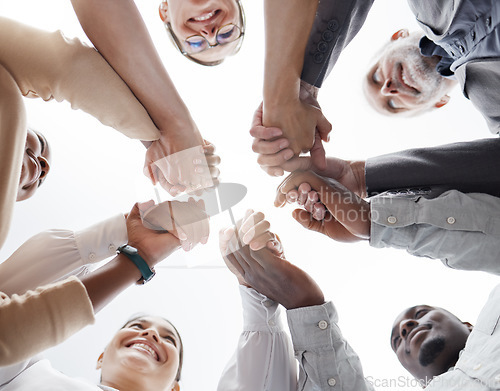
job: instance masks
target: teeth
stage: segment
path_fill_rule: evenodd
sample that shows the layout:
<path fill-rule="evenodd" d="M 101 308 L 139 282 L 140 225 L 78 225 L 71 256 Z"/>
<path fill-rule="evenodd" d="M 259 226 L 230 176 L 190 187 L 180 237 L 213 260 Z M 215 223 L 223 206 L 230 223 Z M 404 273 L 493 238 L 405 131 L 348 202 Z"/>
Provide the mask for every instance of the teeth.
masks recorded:
<path fill-rule="evenodd" d="M 158 360 L 158 356 L 156 352 L 149 346 L 145 344 L 141 343 L 135 343 L 131 345 L 130 348 L 134 348 L 138 350 L 146 351 L 148 353 L 157 360 Z"/>
<path fill-rule="evenodd" d="M 204 15 L 198 17 L 194 17 L 193 20 L 198 21 L 205 21 L 209 19 L 215 15 L 215 11 L 212 11 Z"/>

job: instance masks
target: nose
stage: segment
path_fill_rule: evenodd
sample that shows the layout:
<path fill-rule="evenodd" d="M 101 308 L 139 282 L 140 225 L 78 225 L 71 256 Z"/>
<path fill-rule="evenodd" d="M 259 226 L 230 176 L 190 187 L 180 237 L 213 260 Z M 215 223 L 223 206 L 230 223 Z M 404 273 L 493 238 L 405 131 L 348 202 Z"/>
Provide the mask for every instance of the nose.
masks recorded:
<path fill-rule="evenodd" d="M 403 339 L 406 339 L 413 328 L 414 328 L 418 325 L 417 321 L 410 319 L 409 319 L 402 321 L 400 324 L 400 334 Z"/>
<path fill-rule="evenodd" d="M 144 337 L 149 337 L 153 339 L 154 341 L 158 343 L 160 340 L 159 336 L 156 330 L 154 329 L 146 329 L 140 334 Z"/>
<path fill-rule="evenodd" d="M 215 23 L 211 23 L 206 25 L 201 28 L 200 33 L 207 39 L 211 46 L 216 44 L 216 36 L 218 29 L 217 25 L 213 24 Z"/>
<path fill-rule="evenodd" d="M 388 96 L 398 94 L 399 91 L 398 90 L 395 84 L 391 78 L 387 78 L 389 79 L 386 79 L 381 89 L 381 93 L 386 96 Z"/>

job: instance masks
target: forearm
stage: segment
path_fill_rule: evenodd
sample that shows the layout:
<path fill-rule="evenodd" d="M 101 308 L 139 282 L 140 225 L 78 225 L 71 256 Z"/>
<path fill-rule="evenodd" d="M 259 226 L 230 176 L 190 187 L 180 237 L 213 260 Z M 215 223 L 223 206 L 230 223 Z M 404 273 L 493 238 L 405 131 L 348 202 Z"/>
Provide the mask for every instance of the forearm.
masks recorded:
<path fill-rule="evenodd" d="M 240 292 L 242 299 L 244 322 L 244 329 L 239 338 L 236 351 L 226 366 L 219 382 L 217 390 L 222 391 L 251 391 L 257 390 L 296 391 L 296 368 L 289 339 L 282 327 L 280 319 L 280 313 L 278 305 L 252 289 L 240 286 Z"/>
<path fill-rule="evenodd" d="M 328 75 L 336 63 L 342 51 L 356 35 L 361 28 L 373 3 L 373 0 L 343 0 L 341 1 L 320 1 L 312 29 L 305 51 L 304 63 L 301 78 L 308 83 L 317 87 L 321 87 L 323 81 Z"/>
<path fill-rule="evenodd" d="M 83 44 L 77 39 L 68 39 L 60 31 L 47 32 L 0 16 L 0 61 L 10 73 L 15 80 L 19 90 L 24 96 L 39 97 L 47 101 L 52 99 L 70 102 L 73 109 L 80 109 L 94 116 L 104 124 L 113 127 L 129 137 L 147 140 L 155 140 L 159 138 L 159 133 L 144 108 L 137 100 L 123 81 L 102 57 L 92 48 Z"/>
<path fill-rule="evenodd" d="M 302 69 L 305 49 L 319 0 L 265 0 L 264 4 L 265 28 L 265 46 L 264 99 L 264 124 L 266 124 L 266 110 L 291 99 L 299 100 L 300 76 Z"/>
<path fill-rule="evenodd" d="M 9 295 L 16 293 L 20 294 L 71 275 L 80 275 L 89 271 L 89 264 L 96 263 L 114 255 L 117 248 L 127 242 L 127 232 L 124 215 L 120 214 L 76 232 L 69 230 L 51 230 L 40 233 L 29 239 L 21 246 L 6 260 L 0 264 L 0 290 Z"/>
<path fill-rule="evenodd" d="M 94 309 L 94 313 L 98 312 L 117 296 L 121 292 L 138 281 L 142 276 L 140 272 L 133 262 L 128 259 L 125 255 L 119 254 L 108 263 L 87 276 L 84 276 L 81 280 L 85 287 Z"/>
<path fill-rule="evenodd" d="M 94 318 L 92 308 L 84 286 L 75 277 L 55 284 L 48 285 L 26 293 L 22 296 L 14 295 L 10 297 L 0 293 L 0 310 L 2 314 L 0 321 L 0 366 L 9 365 L 28 358 L 63 341 L 86 325 L 93 323 Z"/>
<path fill-rule="evenodd" d="M 337 323 L 338 317 L 336 310 L 331 301 L 319 306 L 304 307 L 286 311 L 295 352 L 300 367 L 299 382 L 299 390 L 328 390 L 335 386 L 340 390 L 347 391 L 373 391 L 373 386 L 364 377 L 362 367 L 358 357 L 343 337 Z"/>
<path fill-rule="evenodd" d="M 0 65 L 0 154 L 2 161 L 0 169 L 0 248 L 1 248 L 7 236 L 9 230 L 12 213 L 17 196 L 19 184 L 23 154 L 26 141 L 26 135 L 27 125 L 25 108 L 18 88 L 14 80 L 4 67 Z"/>
<path fill-rule="evenodd" d="M 373 196 L 388 190 L 422 187 L 435 185 L 449 189 L 454 189 L 464 192 L 478 192 L 500 197 L 500 172 L 494 168 L 500 166 L 500 139 L 494 138 L 451 144 L 435 147 L 406 150 L 368 159 L 366 163 L 366 184 L 368 195 Z"/>
<path fill-rule="evenodd" d="M 500 255 L 500 249 L 498 245 L 500 238 L 500 198 L 476 193 L 465 194 L 455 191 L 449 191 L 434 199 L 427 199 L 418 196 L 390 195 L 374 197 L 371 202 L 372 223 L 370 244 L 374 247 L 390 247 L 404 249 L 413 255 L 439 259 L 448 267 L 465 270 L 479 270 L 500 275 L 500 266 L 498 262 Z"/>
<path fill-rule="evenodd" d="M 146 26 L 133 0 L 72 0 L 73 7 L 86 34 L 98 50 L 127 84 L 146 109 L 160 131 L 181 132 L 184 130 L 174 125 L 192 121 L 189 111 L 182 100 L 162 63 L 149 34 Z"/>

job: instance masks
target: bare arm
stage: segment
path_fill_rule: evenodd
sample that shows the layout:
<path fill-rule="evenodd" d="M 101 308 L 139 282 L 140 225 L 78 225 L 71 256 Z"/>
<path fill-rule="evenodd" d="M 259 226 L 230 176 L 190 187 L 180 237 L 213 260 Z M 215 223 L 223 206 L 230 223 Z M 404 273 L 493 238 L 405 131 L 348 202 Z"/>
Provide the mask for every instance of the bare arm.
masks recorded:
<path fill-rule="evenodd" d="M 312 146 L 321 144 L 321 140 L 327 141 L 331 126 L 321 112 L 319 106 L 301 98 L 300 93 L 300 77 L 302 69 L 305 49 L 314 19 L 318 1 L 314 0 L 301 1 L 267 0 L 265 4 L 266 50 L 264 81 L 263 120 L 264 126 L 271 126 L 280 127 L 283 131 L 283 135 L 289 142 L 289 147 L 295 155 L 305 152 L 311 151 L 311 156 L 317 157 L 318 166 L 324 167 L 325 154 L 323 150 Z M 316 132 L 321 136 L 316 139 Z"/>
<path fill-rule="evenodd" d="M 160 131 L 160 139 L 150 145 L 146 154 L 145 173 L 154 182 L 158 181 L 171 193 L 171 186 L 180 185 L 176 190 L 182 191 L 190 187 L 194 188 L 201 187 L 206 179 L 196 175 L 192 160 L 203 159 L 203 151 L 197 148 L 203 144 L 203 139 L 186 106 L 182 100 L 160 59 L 142 18 L 133 0 L 72 0 L 72 4 L 84 30 L 97 49 L 128 85 L 134 94 L 143 105 Z M 188 159 L 182 158 L 182 166 L 174 156 L 184 150 L 190 150 Z M 168 156 L 170 157 L 165 166 L 155 167 L 153 163 Z"/>
<path fill-rule="evenodd" d="M 9 73 L 0 65 L 0 140 L 0 154 L 2 161 L 0 169 L 0 249 L 6 238 L 8 233 L 14 205 L 17 196 L 23 153 L 26 140 L 26 131 L 27 127 L 25 110 L 20 93 L 15 82 Z"/>
<path fill-rule="evenodd" d="M 183 129 L 175 127 L 175 122 L 181 124 L 192 121 L 188 109 L 177 92 L 174 85 L 162 63 L 152 41 L 142 18 L 133 0 L 72 0 L 73 7 L 86 34 L 98 50 L 128 85 L 139 100 L 144 106 L 157 126 L 163 131 L 177 132 Z"/>

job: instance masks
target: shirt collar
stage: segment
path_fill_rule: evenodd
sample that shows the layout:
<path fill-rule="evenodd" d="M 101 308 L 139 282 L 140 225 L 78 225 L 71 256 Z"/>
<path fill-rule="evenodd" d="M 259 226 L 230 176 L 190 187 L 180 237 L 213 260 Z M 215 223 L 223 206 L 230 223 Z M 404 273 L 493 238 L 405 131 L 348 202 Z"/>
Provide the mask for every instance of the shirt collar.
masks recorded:
<path fill-rule="evenodd" d="M 426 36 L 423 36 L 420 41 L 419 47 L 422 55 L 428 57 L 437 56 L 441 57 L 441 59 L 436 66 L 436 71 L 444 77 L 449 77 L 454 75 L 450 68 L 454 60 L 444 49 L 437 45 Z"/>

